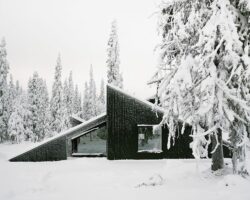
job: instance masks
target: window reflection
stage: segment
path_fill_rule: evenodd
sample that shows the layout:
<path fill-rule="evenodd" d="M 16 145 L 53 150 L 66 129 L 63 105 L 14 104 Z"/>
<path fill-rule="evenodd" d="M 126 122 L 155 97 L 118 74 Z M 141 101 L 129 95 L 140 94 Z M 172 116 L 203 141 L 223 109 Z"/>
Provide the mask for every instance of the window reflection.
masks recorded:
<path fill-rule="evenodd" d="M 138 152 L 153 152 L 158 153 L 162 152 L 162 130 L 160 126 L 156 125 L 138 125 Z"/>

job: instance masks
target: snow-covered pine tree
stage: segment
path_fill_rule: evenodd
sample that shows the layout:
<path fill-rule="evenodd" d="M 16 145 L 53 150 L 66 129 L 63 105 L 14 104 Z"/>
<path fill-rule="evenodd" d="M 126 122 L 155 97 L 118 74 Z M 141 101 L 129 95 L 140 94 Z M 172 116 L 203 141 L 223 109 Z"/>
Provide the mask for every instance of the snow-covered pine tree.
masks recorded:
<path fill-rule="evenodd" d="M 96 86 L 93 74 L 93 68 L 91 64 L 90 71 L 89 88 L 89 105 L 90 117 L 93 117 L 97 115 L 97 101 L 96 90 Z"/>
<path fill-rule="evenodd" d="M 212 141 L 213 145 L 212 154 L 212 171 L 223 168 L 222 138 L 229 133 L 234 155 L 233 160 L 235 172 L 243 173 L 246 171 L 245 162 L 246 139 L 247 137 L 246 126 L 249 122 L 249 102 L 250 48 L 249 1 L 245 0 L 206 0 L 202 1 L 188 0 L 175 1 L 171 0 L 161 4 L 161 8 L 159 14 L 159 31 L 162 37 L 162 41 L 159 45 L 160 57 L 161 62 L 157 72 L 152 82 L 158 82 L 159 86 L 159 94 L 162 105 L 166 111 L 162 122 L 167 124 L 170 132 L 169 136 L 168 148 L 170 145 L 170 141 L 176 137 L 176 131 L 177 121 L 181 120 L 192 125 L 193 131 L 192 137 L 194 139 L 192 144 L 193 154 L 195 158 L 208 157 L 208 146 Z M 241 164 L 237 166 L 237 162 Z"/>
<path fill-rule="evenodd" d="M 97 104 L 98 104 L 97 108 L 98 110 L 98 114 L 100 114 L 106 111 L 105 102 L 105 97 L 104 84 L 104 80 L 102 79 L 101 81 L 100 94 L 99 93 Z"/>
<path fill-rule="evenodd" d="M 69 95 L 69 86 L 68 81 L 69 80 L 65 79 L 63 89 L 63 112 L 64 118 L 63 116 L 64 121 L 63 123 L 67 129 L 70 125 L 69 120 L 69 116 L 71 116 L 70 111 L 71 113 L 71 106 L 69 98 L 70 98 Z"/>
<path fill-rule="evenodd" d="M 32 121 L 32 125 L 31 128 L 32 134 L 30 139 L 34 142 L 38 141 L 39 133 L 39 131 L 37 127 L 38 123 L 38 118 L 40 117 L 38 111 L 38 106 L 40 95 L 39 97 L 38 86 L 38 81 L 39 77 L 37 72 L 34 72 L 32 77 L 29 79 L 28 84 L 28 94 L 27 92 L 28 98 L 28 102 L 29 110 L 31 114 Z"/>
<path fill-rule="evenodd" d="M 74 88 L 73 78 L 72 75 L 72 71 L 71 71 L 68 79 L 69 80 L 65 79 L 63 90 L 64 101 L 65 111 L 66 116 L 65 117 L 65 123 L 66 127 L 69 127 L 70 125 L 69 121 L 69 117 L 72 116 L 73 113 L 75 113 L 74 106 L 74 102 L 75 104 L 74 99 L 75 101 L 74 97 L 75 93 Z"/>
<path fill-rule="evenodd" d="M 107 52 L 108 52 L 107 67 L 108 67 L 107 76 L 108 83 L 118 87 L 123 88 L 123 79 L 122 74 L 118 71 L 120 70 L 119 65 L 120 67 L 119 51 L 119 47 L 117 31 L 117 24 L 115 20 L 112 23 L 110 36 L 108 42 L 108 47 Z"/>
<path fill-rule="evenodd" d="M 67 79 L 64 80 L 63 89 L 63 98 L 65 105 L 69 106 L 68 105 L 69 97 L 68 93 L 69 95 L 69 88 Z"/>
<path fill-rule="evenodd" d="M 29 79 L 28 88 L 28 100 L 29 110 L 31 114 L 32 122 L 31 131 L 32 129 L 32 134 L 30 139 L 35 142 L 37 141 L 41 141 L 45 136 L 49 134 L 49 115 L 48 117 L 49 111 L 49 104 L 48 93 L 45 81 L 44 82 L 42 78 L 40 78 L 37 72 L 34 72 L 33 76 Z"/>
<path fill-rule="evenodd" d="M 40 106 L 39 108 L 41 116 L 43 116 L 40 118 L 41 130 L 41 136 L 42 134 L 43 138 L 45 137 L 49 137 L 51 135 L 50 122 L 50 115 L 49 98 L 49 94 L 46 82 L 45 80 L 40 79 L 41 83 L 41 87 L 40 92 L 41 90 Z"/>
<path fill-rule="evenodd" d="M 87 120 L 91 118 L 91 109 L 90 104 L 91 106 L 90 102 L 89 91 L 89 87 L 87 82 L 85 82 L 84 94 L 83 99 L 82 117 L 83 119 Z"/>
<path fill-rule="evenodd" d="M 53 133 L 53 134 L 58 133 L 65 129 L 65 108 L 63 100 L 63 89 L 61 80 L 62 68 L 60 54 L 57 59 L 56 67 L 55 68 L 55 72 L 54 81 L 52 89 L 52 94 L 50 106 L 51 114 L 51 129 Z"/>
<path fill-rule="evenodd" d="M 14 143 L 19 143 L 25 139 L 25 127 L 24 116 L 23 116 L 26 112 L 24 109 L 24 107 L 21 95 L 18 95 L 13 101 L 13 112 L 12 112 L 8 121 L 8 133 L 10 140 Z"/>
<path fill-rule="evenodd" d="M 23 92 L 17 97 L 20 97 L 20 101 L 22 106 L 22 113 L 21 113 L 23 120 L 25 131 L 24 136 L 24 140 L 27 141 L 31 141 L 33 138 L 33 134 L 32 129 L 33 127 L 32 114 L 30 110 L 30 105 L 28 101 L 28 96 L 27 92 Z"/>
<path fill-rule="evenodd" d="M 46 81 L 41 78 L 39 78 L 38 83 L 38 88 L 39 88 L 38 92 L 40 93 L 40 97 L 38 100 L 38 110 L 39 116 L 38 121 L 37 128 L 39 132 L 39 136 L 38 140 L 41 140 L 45 138 L 45 137 L 49 137 L 51 135 L 50 124 L 50 115 L 49 98 L 48 91 Z"/>
<path fill-rule="evenodd" d="M 75 85 L 75 87 L 73 99 L 73 113 L 77 115 L 81 115 L 80 114 L 82 111 L 81 99 L 81 95 L 78 90 L 78 85 Z"/>
<path fill-rule="evenodd" d="M 8 99 L 7 76 L 9 68 L 9 66 L 6 56 L 7 58 L 6 44 L 5 39 L 2 39 L 0 46 L 0 142 L 1 142 L 6 139 L 7 135 L 8 114 L 7 107 Z"/>
<path fill-rule="evenodd" d="M 10 79 L 8 87 L 8 105 L 9 103 L 8 110 L 8 114 L 10 115 L 13 110 L 13 102 L 16 96 L 17 96 L 17 92 L 13 81 L 13 77 L 11 73 L 10 75 Z"/>
<path fill-rule="evenodd" d="M 32 137 L 33 139 L 32 124 L 32 114 L 29 109 L 30 109 L 30 107 L 28 103 L 27 94 L 23 92 L 21 88 L 18 85 L 19 89 L 17 90 L 16 91 L 16 95 L 14 99 L 13 100 L 13 108 L 10 116 L 8 122 L 8 131 L 9 139 L 14 143 L 18 143 L 24 140 L 31 140 Z"/>
<path fill-rule="evenodd" d="M 70 73 L 68 81 L 68 88 L 69 86 L 68 90 L 69 88 L 68 94 L 69 92 L 68 97 L 69 95 L 68 104 L 69 116 L 71 116 L 74 112 L 74 96 L 75 92 L 74 87 L 73 78 L 72 71 L 70 71 Z"/>

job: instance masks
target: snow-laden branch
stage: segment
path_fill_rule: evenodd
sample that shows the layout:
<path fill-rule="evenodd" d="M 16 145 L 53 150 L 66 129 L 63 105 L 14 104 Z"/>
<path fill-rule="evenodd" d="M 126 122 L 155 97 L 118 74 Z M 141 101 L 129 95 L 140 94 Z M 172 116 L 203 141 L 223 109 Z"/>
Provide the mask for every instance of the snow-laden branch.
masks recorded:
<path fill-rule="evenodd" d="M 242 100 L 235 96 L 231 94 L 230 95 L 230 91 L 218 78 L 215 82 L 218 87 L 223 91 L 226 96 L 235 102 L 239 104 L 239 106 L 240 106 L 244 109 L 250 112 L 250 107 L 248 106 L 247 105 L 247 104 L 245 100 Z"/>
<path fill-rule="evenodd" d="M 205 132 L 194 135 L 191 135 L 189 136 L 194 138 L 206 136 L 206 135 L 211 134 L 216 131 L 217 127 L 218 128 L 216 124 L 215 126 L 214 126 Z"/>
<path fill-rule="evenodd" d="M 164 86 L 168 85 L 173 77 L 174 77 L 178 70 L 178 68 L 174 69 L 171 73 L 170 71 L 170 74 L 165 77 L 162 81 L 159 87 L 160 89 L 159 90 L 159 94 L 163 94 L 162 93 L 165 88 Z"/>

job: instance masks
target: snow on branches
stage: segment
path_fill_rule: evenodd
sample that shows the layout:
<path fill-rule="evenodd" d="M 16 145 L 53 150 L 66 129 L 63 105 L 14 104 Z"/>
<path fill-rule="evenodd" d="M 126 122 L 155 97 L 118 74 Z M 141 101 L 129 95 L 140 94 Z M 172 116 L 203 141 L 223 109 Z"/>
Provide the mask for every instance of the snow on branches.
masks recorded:
<path fill-rule="evenodd" d="M 119 71 L 120 60 L 119 59 L 119 47 L 117 31 L 117 24 L 115 20 L 112 23 L 111 31 L 109 40 L 108 41 L 108 48 L 107 50 L 108 54 L 107 65 L 108 69 L 107 73 L 108 83 L 118 87 L 123 88 L 123 79 L 122 75 Z"/>
<path fill-rule="evenodd" d="M 218 145 L 223 141 L 218 141 L 218 132 L 221 132 L 223 137 L 229 134 L 229 138 L 234 148 L 235 156 L 235 160 L 243 161 L 245 158 L 245 153 L 247 133 L 246 129 L 249 123 L 249 114 L 250 109 L 249 105 L 250 51 L 250 34 L 249 8 L 243 5 L 249 5 L 248 1 L 210 0 L 197 1 L 193 0 L 179 0 L 177 1 L 169 1 L 162 3 L 160 8 L 158 25 L 159 31 L 162 37 L 162 41 L 158 46 L 160 57 L 160 63 L 154 79 L 158 80 L 161 103 L 166 111 L 163 119 L 170 129 L 170 137 L 175 137 L 176 125 L 178 120 L 191 124 L 193 128 L 192 136 L 194 140 L 192 144 L 193 154 L 196 158 L 207 157 L 208 153 L 208 147 L 212 136 L 218 143 L 212 151 L 213 154 L 217 149 Z M 246 167 L 242 167 L 239 171 L 244 171 Z M 237 167 L 235 164 L 235 171 Z"/>

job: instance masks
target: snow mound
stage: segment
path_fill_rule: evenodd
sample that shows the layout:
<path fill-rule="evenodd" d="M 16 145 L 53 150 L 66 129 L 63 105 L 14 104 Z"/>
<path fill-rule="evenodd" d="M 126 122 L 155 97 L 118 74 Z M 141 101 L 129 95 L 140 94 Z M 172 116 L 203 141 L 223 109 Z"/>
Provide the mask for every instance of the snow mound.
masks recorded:
<path fill-rule="evenodd" d="M 137 185 L 136 188 L 146 186 L 156 186 L 163 185 L 165 181 L 165 179 L 159 174 L 155 174 L 152 176 L 146 181 L 142 183 Z"/>

